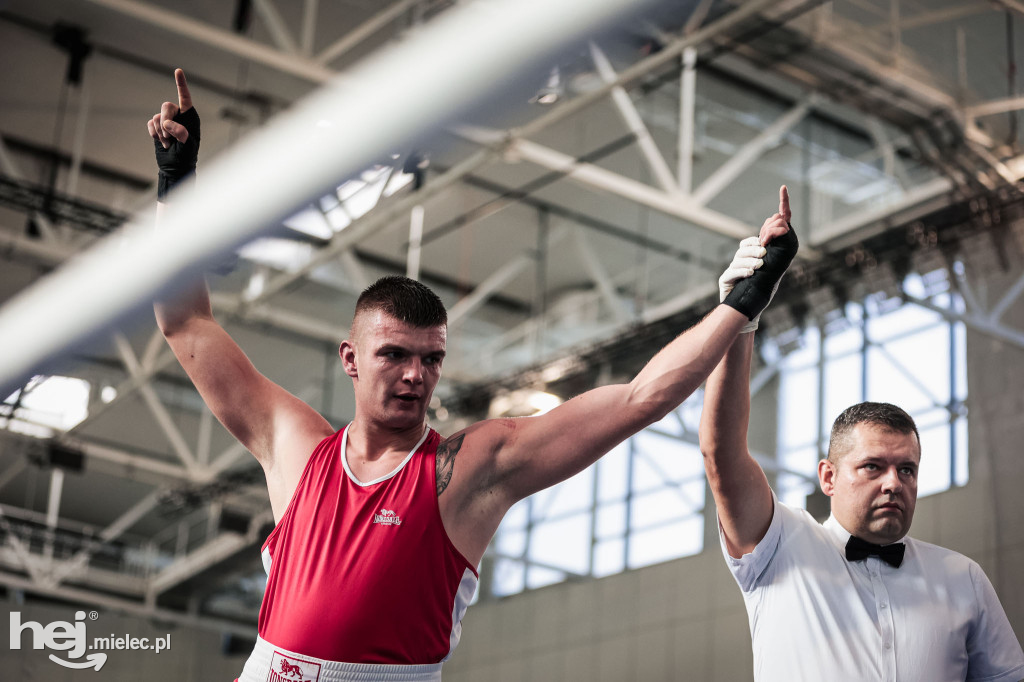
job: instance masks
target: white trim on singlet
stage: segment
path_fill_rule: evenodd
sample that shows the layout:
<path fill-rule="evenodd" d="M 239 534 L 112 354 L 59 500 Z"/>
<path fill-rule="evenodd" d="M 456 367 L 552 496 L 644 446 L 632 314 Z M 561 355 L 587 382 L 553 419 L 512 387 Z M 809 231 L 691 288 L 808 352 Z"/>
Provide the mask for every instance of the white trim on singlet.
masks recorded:
<path fill-rule="evenodd" d="M 269 577 L 271 569 L 272 563 L 272 558 L 268 547 L 264 547 L 261 551 L 261 556 L 262 564 L 268 577 Z"/>
<path fill-rule="evenodd" d="M 344 470 L 352 482 L 362 487 L 366 487 L 389 479 L 393 477 L 402 470 L 425 441 L 430 432 L 430 428 L 425 426 L 423 435 L 414 447 L 398 466 L 392 472 L 368 482 L 362 482 L 354 475 L 349 466 L 346 453 L 347 447 L 348 426 L 343 432 L 340 453 Z"/>
<path fill-rule="evenodd" d="M 442 663 L 449 659 L 458 645 L 461 637 L 461 621 L 476 591 L 478 579 L 471 568 L 466 568 L 464 572 L 454 599 L 452 615 L 452 629 L 450 635 L 450 648 L 448 654 L 442 659 Z"/>

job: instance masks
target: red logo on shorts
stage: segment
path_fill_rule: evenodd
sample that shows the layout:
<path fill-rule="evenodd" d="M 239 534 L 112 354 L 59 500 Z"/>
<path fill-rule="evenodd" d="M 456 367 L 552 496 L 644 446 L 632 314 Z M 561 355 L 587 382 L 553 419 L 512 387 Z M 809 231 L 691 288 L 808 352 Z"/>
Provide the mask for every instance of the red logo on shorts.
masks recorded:
<path fill-rule="evenodd" d="M 273 654 L 267 682 L 318 682 L 320 669 L 320 664 L 295 658 L 288 658 L 276 651 Z"/>

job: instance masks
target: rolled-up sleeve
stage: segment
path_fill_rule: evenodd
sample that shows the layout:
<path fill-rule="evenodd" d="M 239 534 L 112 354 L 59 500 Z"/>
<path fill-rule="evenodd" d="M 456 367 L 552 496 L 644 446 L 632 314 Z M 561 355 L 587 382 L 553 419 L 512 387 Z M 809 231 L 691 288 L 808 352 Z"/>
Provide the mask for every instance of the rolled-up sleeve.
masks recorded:
<path fill-rule="evenodd" d="M 967 640 L 968 666 L 967 682 L 1018 682 L 1024 678 L 1024 654 L 991 583 L 980 566 L 973 562 L 969 569 L 977 601 L 978 614 Z"/>
<path fill-rule="evenodd" d="M 746 593 L 753 590 L 775 555 L 782 534 L 784 513 L 774 491 L 772 493 L 773 513 L 770 525 L 765 535 L 752 551 L 739 558 L 735 558 L 729 555 L 724 534 L 720 520 L 718 524 L 720 545 L 727 564 L 742 591 Z"/>

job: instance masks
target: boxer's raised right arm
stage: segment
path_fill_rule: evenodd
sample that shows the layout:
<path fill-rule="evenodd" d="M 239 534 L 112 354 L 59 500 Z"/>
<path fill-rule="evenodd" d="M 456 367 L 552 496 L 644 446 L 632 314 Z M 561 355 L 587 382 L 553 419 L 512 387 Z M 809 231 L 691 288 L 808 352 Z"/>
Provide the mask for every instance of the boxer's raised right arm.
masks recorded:
<path fill-rule="evenodd" d="M 322 416 L 296 397 L 258 372 L 242 350 L 213 317 L 205 284 L 200 281 L 172 300 L 154 302 L 154 308 L 158 325 L 175 355 L 212 413 L 257 459 L 266 473 L 269 495 L 275 519 L 279 520 L 285 511 L 310 455 L 319 441 L 334 431 Z"/>
<path fill-rule="evenodd" d="M 158 326 L 181 365 L 214 415 L 260 462 L 268 472 L 274 467 L 289 480 L 297 480 L 308 456 L 318 441 L 333 431 L 324 418 L 303 402 L 259 372 L 242 350 L 214 318 L 205 282 L 198 281 L 173 299 L 156 301 L 154 307 Z"/>
<path fill-rule="evenodd" d="M 257 371 L 246 355 L 214 318 L 205 282 L 200 279 L 172 299 L 157 301 L 154 305 L 157 322 L 169 345 L 212 413 L 261 463 L 267 474 L 275 517 L 286 506 L 308 457 L 319 440 L 333 432 L 327 421 L 313 409 Z M 166 102 L 147 125 L 156 146 L 163 190 L 158 204 L 157 219 L 159 223 L 165 207 L 166 191 L 195 168 L 196 143 L 187 158 L 173 157 L 191 137 L 197 143 L 198 122 L 183 71 L 177 69 L 175 76 L 178 92 L 178 104 Z M 193 112 L 192 120 L 182 126 L 180 114 Z"/>

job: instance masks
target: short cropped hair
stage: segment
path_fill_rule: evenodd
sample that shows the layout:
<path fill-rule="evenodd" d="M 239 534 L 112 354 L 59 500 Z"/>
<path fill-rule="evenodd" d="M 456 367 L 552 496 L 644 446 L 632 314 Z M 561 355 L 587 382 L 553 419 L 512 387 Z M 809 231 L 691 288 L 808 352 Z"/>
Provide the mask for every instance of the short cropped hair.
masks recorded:
<path fill-rule="evenodd" d="M 832 463 L 838 463 L 840 457 L 850 449 L 853 429 L 859 424 L 871 424 L 897 433 L 906 434 L 914 433 L 920 453 L 920 436 L 913 418 L 901 408 L 893 404 L 876 402 L 862 402 L 846 409 L 837 418 L 832 426 L 829 443 L 828 458 Z"/>
<path fill-rule="evenodd" d="M 440 298 L 430 288 L 415 280 L 402 276 L 386 276 L 379 279 L 364 290 L 358 298 L 353 319 L 353 334 L 358 320 L 364 313 L 379 311 L 400 321 L 413 326 L 423 328 L 447 325 L 447 312 Z"/>

